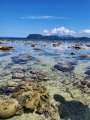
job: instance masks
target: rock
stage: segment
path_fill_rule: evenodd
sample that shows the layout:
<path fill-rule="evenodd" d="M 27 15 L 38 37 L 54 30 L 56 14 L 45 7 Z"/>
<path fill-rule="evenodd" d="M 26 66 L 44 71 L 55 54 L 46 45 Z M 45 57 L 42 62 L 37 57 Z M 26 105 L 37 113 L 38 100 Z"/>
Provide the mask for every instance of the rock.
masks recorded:
<path fill-rule="evenodd" d="M 53 47 L 55 47 L 60 46 L 60 43 L 53 43 Z"/>
<path fill-rule="evenodd" d="M 29 61 L 33 59 L 34 58 L 30 55 L 26 55 L 28 56 L 19 56 L 21 57 L 18 56 L 12 57 L 12 61 L 16 64 L 25 64 Z"/>
<path fill-rule="evenodd" d="M 38 51 L 42 50 L 39 48 L 34 48 L 34 50 Z"/>
<path fill-rule="evenodd" d="M 22 106 L 26 109 L 31 109 L 29 110 L 35 111 L 40 114 L 46 112 L 44 111 L 48 111 L 50 106 L 49 95 L 49 94 L 44 86 L 42 86 L 39 84 L 35 82 L 26 82 L 26 83 L 19 86 L 16 89 L 12 95 L 13 98 L 17 99 Z"/>
<path fill-rule="evenodd" d="M 86 74 L 90 75 L 90 69 L 86 71 L 85 74 Z"/>
<path fill-rule="evenodd" d="M 90 88 L 90 81 L 87 82 L 87 87 Z"/>
<path fill-rule="evenodd" d="M 87 85 L 88 88 L 90 88 L 90 80 L 85 80 L 81 81 L 82 86 L 83 85 Z"/>
<path fill-rule="evenodd" d="M 12 79 L 22 79 L 26 76 L 22 73 L 15 73 L 12 75 Z"/>
<path fill-rule="evenodd" d="M 19 84 L 17 82 L 10 80 L 7 82 L 7 86 L 10 87 L 15 87 Z"/>
<path fill-rule="evenodd" d="M 77 50 L 82 49 L 82 44 L 78 43 L 79 44 L 74 44 L 76 45 L 72 47 Z"/>
<path fill-rule="evenodd" d="M 82 82 L 81 80 L 81 85 L 87 85 L 88 80 L 87 82 L 87 80 L 83 80 Z"/>
<path fill-rule="evenodd" d="M 5 95 L 9 95 L 13 92 L 13 88 L 12 88 L 7 85 L 1 85 L 0 88 L 0 94 L 3 95 L 4 94 Z"/>
<path fill-rule="evenodd" d="M 85 54 L 83 55 L 79 56 L 82 58 L 90 58 L 90 54 Z"/>
<path fill-rule="evenodd" d="M 0 101 L 0 118 L 7 118 L 11 117 L 15 115 L 19 106 L 19 105 L 18 101 L 12 98 L 11 99 L 3 100 Z"/>
<path fill-rule="evenodd" d="M 31 46 L 31 47 L 35 47 L 37 44 L 32 43 Z"/>
<path fill-rule="evenodd" d="M 31 78 L 35 79 L 40 80 L 46 81 L 47 79 L 48 73 L 38 70 L 39 71 L 30 71 L 31 75 Z"/>
<path fill-rule="evenodd" d="M 75 55 L 75 53 L 73 52 L 71 52 L 71 55 Z"/>
<path fill-rule="evenodd" d="M 8 46 L 0 46 L 0 50 L 5 51 L 10 50 L 14 47 Z"/>
<path fill-rule="evenodd" d="M 86 44 L 87 47 L 90 47 L 90 44 Z"/>
<path fill-rule="evenodd" d="M 12 79 L 23 79 L 25 76 L 25 71 L 24 70 L 20 68 L 15 68 L 17 69 L 13 69 L 11 73 L 12 73 Z"/>
<path fill-rule="evenodd" d="M 74 70 L 74 65 L 73 65 L 66 63 L 68 64 L 57 63 L 59 64 L 54 65 L 54 68 L 63 72 L 72 72 L 70 71 Z"/>

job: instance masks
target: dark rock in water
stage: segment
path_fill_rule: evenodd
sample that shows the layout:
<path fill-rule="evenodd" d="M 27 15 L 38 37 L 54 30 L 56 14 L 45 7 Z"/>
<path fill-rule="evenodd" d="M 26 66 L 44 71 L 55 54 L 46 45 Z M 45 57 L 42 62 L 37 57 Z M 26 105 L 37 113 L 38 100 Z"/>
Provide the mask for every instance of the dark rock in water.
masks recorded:
<path fill-rule="evenodd" d="M 0 53 L 0 57 L 2 57 L 10 55 L 10 53 L 3 52 L 5 53 L 1 54 Z"/>
<path fill-rule="evenodd" d="M 90 87 L 90 81 L 88 81 L 87 86 L 89 89 Z"/>
<path fill-rule="evenodd" d="M 63 72 L 72 72 L 70 71 L 74 70 L 74 65 L 69 64 L 65 64 L 59 63 L 55 65 L 54 64 L 54 68 Z"/>
<path fill-rule="evenodd" d="M 84 73 L 90 75 L 90 70 L 88 70 Z"/>
<path fill-rule="evenodd" d="M 83 44 L 79 43 L 76 44 L 72 47 L 77 50 L 83 49 L 82 48 Z"/>
<path fill-rule="evenodd" d="M 77 55 L 73 52 L 71 52 L 71 55 Z"/>
<path fill-rule="evenodd" d="M 29 61 L 33 59 L 34 58 L 30 55 L 26 55 L 28 56 L 19 56 L 21 57 L 17 56 L 11 58 L 14 63 L 17 64 L 25 64 Z"/>
<path fill-rule="evenodd" d="M 82 82 L 81 80 L 81 85 L 87 85 L 88 80 L 87 82 L 87 80 L 83 80 Z"/>
<path fill-rule="evenodd" d="M 90 47 L 90 44 L 86 44 L 87 47 Z"/>
<path fill-rule="evenodd" d="M 68 63 L 68 64 L 73 65 L 77 65 L 77 62 L 75 61 L 71 62 L 73 61 L 69 62 Z"/>
<path fill-rule="evenodd" d="M 13 88 L 11 88 L 7 86 L 2 85 L 1 87 L 0 85 L 0 94 L 10 95 L 13 91 Z"/>

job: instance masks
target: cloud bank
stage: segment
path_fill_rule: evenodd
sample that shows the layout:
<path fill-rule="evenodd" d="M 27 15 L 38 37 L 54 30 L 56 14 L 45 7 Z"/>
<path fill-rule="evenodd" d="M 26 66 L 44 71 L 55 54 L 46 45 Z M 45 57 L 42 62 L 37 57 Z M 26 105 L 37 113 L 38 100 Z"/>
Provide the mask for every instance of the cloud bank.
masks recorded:
<path fill-rule="evenodd" d="M 90 29 L 84 29 L 86 30 L 82 30 L 80 33 L 90 34 Z"/>
<path fill-rule="evenodd" d="M 78 36 L 76 37 L 81 36 L 83 37 L 84 36 L 90 37 L 90 29 L 86 29 L 79 31 L 75 31 L 70 29 L 63 26 L 61 27 L 57 27 L 50 30 L 45 29 L 43 32 L 46 34 L 44 35 L 69 35 Z"/>
<path fill-rule="evenodd" d="M 76 33 L 76 32 L 65 27 L 57 27 L 59 28 L 55 28 L 51 30 L 44 30 L 44 33 L 47 35 L 51 35 L 55 34 L 60 35 L 70 35 L 68 34 L 72 35 Z"/>

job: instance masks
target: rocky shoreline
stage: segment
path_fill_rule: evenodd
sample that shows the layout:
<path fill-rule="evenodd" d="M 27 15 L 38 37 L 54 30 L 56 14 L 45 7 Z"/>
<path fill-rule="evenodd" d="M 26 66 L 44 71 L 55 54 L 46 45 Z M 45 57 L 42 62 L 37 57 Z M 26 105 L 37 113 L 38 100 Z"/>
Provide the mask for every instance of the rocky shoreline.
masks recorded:
<path fill-rule="evenodd" d="M 43 43 L 40 43 L 41 47 L 45 47 L 43 48 L 45 49 L 39 48 L 37 43 L 27 43 L 27 44 L 33 52 L 36 55 L 30 54 L 23 54 L 25 55 L 20 54 L 13 56 L 10 57 L 11 61 L 11 63 L 5 64 L 8 66 L 4 66 L 4 68 L 2 72 L 3 64 L 1 64 L 0 83 L 0 120 L 4 119 L 11 120 L 65 120 L 89 120 L 90 118 L 90 71 L 89 64 L 86 65 L 87 62 L 77 63 L 80 61 L 76 60 L 77 56 L 77 51 L 84 49 L 85 46 L 90 47 L 89 44 L 83 45 L 79 43 L 73 45 L 69 47 L 66 48 L 69 49 L 73 49 L 74 51 L 70 51 L 68 55 L 68 56 L 72 56 L 76 57 L 75 60 L 70 61 L 70 59 L 67 61 L 62 61 L 62 57 L 60 53 L 61 58 L 57 58 L 59 54 L 55 53 L 55 55 L 52 53 L 47 53 L 45 57 L 51 56 L 53 56 L 51 60 L 53 61 L 49 61 L 49 58 L 47 59 L 44 58 L 44 62 L 40 62 L 43 60 L 38 57 L 36 57 L 38 52 L 40 57 L 42 57 L 43 51 L 46 50 L 48 44 Z M 3 56 L 1 53 L 1 57 L 8 56 L 11 51 L 17 52 L 19 50 L 15 51 L 14 47 L 6 46 L 4 44 L 4 47 L 0 46 L 0 52 L 3 52 Z M 77 57 L 80 59 L 87 59 L 87 61 L 90 57 L 90 54 L 84 53 L 86 54 L 81 54 Z M 54 43 L 49 45 L 53 47 L 53 49 L 55 49 L 60 46 L 64 43 Z M 80 74 L 78 72 L 78 68 L 82 66 L 83 64 L 83 67 L 85 63 L 85 71 L 79 70 Z M 8 54 L 4 54 L 4 53 L 8 53 Z M 26 47 L 26 42 L 25 45 Z M 9 70 L 8 72 L 6 71 Z"/>

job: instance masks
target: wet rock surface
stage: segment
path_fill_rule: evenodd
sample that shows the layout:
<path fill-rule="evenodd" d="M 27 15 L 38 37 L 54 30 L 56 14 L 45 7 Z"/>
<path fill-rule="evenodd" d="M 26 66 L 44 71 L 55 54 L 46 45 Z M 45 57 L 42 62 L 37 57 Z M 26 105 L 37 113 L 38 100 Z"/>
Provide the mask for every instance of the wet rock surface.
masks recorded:
<path fill-rule="evenodd" d="M 55 65 L 54 64 L 54 68 L 63 72 L 70 72 L 74 70 L 74 65 L 71 65 L 74 63 L 70 64 L 71 63 L 65 64 L 59 63 Z"/>
<path fill-rule="evenodd" d="M 0 50 L 5 51 L 11 50 L 13 47 L 11 46 L 0 46 Z"/>

